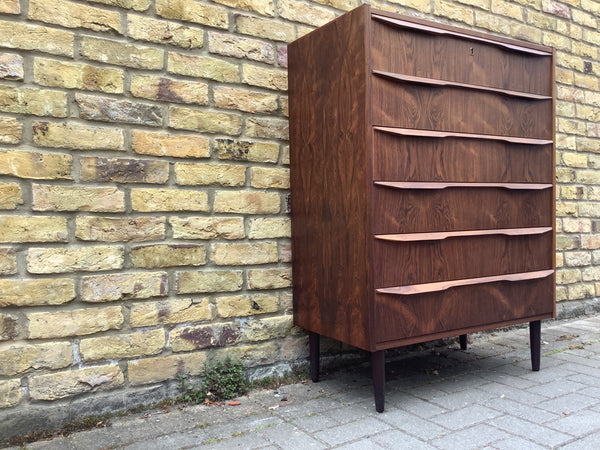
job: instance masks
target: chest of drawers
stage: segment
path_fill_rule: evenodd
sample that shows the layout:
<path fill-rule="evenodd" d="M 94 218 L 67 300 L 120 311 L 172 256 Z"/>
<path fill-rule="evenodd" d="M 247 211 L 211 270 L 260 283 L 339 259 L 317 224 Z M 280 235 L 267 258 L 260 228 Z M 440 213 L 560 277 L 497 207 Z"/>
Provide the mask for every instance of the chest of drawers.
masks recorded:
<path fill-rule="evenodd" d="M 539 370 L 540 320 L 555 315 L 554 49 L 383 12 L 363 5 L 289 45 L 290 141 L 294 322 L 310 332 L 311 370 L 316 382 L 320 334 L 372 352 L 376 408 L 383 411 L 384 349 L 450 336 L 461 336 L 461 347 L 466 345 L 466 333 L 524 322 L 530 322 L 533 370 Z"/>

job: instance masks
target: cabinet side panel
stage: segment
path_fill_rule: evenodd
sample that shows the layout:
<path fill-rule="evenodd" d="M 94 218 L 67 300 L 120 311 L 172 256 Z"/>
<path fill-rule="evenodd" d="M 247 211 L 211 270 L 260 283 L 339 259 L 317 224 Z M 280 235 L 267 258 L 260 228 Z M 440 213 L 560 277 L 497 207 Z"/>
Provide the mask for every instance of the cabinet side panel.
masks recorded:
<path fill-rule="evenodd" d="M 369 258 L 366 239 L 368 228 L 366 189 L 369 184 L 365 126 L 366 70 L 365 30 L 368 7 L 361 7 L 291 44 L 288 51 L 289 71 L 291 192 L 294 311 L 295 323 L 303 328 L 369 350 Z"/>

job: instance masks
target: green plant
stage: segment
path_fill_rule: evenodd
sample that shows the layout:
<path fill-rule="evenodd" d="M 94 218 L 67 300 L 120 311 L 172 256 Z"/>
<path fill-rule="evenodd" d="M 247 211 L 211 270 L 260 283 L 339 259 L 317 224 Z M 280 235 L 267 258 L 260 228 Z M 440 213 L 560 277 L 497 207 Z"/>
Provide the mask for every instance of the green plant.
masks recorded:
<path fill-rule="evenodd" d="M 217 361 L 212 367 L 205 362 L 201 385 L 196 389 L 189 384 L 187 375 L 178 373 L 177 378 L 179 382 L 179 389 L 182 394 L 182 401 L 200 403 L 206 400 L 213 401 L 228 400 L 244 394 L 248 391 L 249 383 L 244 373 L 242 362 L 234 362 L 229 356 L 225 360 Z"/>

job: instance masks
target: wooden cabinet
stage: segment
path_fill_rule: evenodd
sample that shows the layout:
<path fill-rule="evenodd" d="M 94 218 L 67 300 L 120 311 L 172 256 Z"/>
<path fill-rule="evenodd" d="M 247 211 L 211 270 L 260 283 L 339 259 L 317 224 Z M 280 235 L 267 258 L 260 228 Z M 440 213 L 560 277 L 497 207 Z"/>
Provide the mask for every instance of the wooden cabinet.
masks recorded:
<path fill-rule="evenodd" d="M 288 45 L 289 73 L 294 311 L 295 323 L 311 332 L 311 361 L 314 378 L 318 375 L 318 336 L 324 335 L 372 352 L 376 406 L 383 411 L 384 349 L 459 334 L 464 347 L 466 333 L 523 322 L 531 322 L 533 370 L 539 369 L 539 320 L 555 316 L 554 105 L 554 49 L 370 9 L 366 4 Z"/>

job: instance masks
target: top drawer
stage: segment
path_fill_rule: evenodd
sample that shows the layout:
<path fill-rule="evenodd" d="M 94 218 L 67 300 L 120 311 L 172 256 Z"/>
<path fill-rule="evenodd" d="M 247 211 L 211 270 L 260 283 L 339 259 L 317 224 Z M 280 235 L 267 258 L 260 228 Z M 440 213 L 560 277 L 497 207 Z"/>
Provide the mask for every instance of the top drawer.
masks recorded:
<path fill-rule="evenodd" d="M 550 96 L 552 95 L 552 54 L 522 47 L 488 41 L 475 37 L 440 34 L 445 30 L 412 28 L 393 23 L 394 19 L 373 15 L 372 25 L 371 60 L 373 69 L 419 77 L 449 81 Z M 409 22 L 404 22 L 410 26 L 420 26 Z"/>

